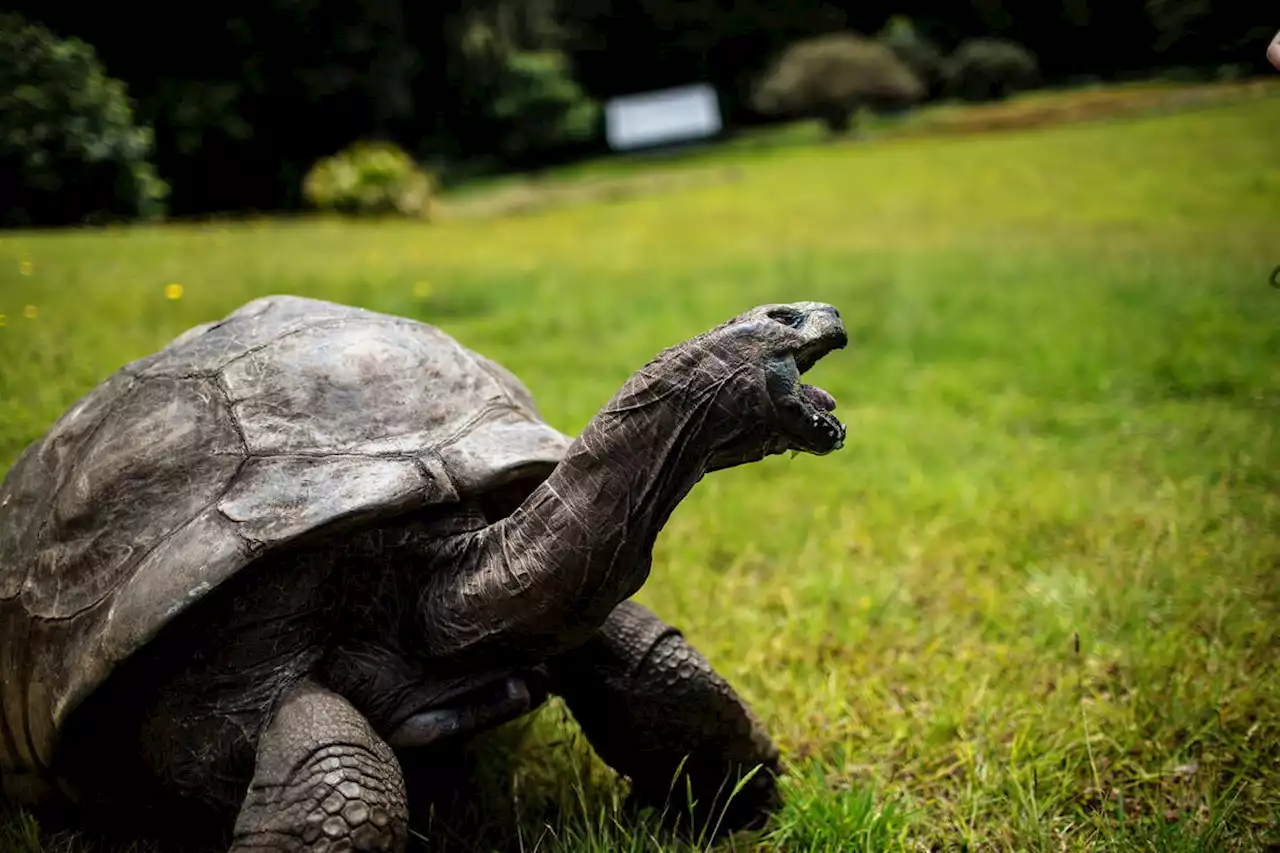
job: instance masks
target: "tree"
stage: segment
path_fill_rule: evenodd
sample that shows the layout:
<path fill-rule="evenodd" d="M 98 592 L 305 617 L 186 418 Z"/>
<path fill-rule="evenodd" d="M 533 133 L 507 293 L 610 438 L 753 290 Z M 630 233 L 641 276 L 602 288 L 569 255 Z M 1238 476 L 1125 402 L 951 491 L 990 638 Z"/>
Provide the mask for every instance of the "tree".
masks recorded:
<path fill-rule="evenodd" d="M 760 80 L 753 95 L 754 106 L 764 114 L 816 117 L 822 119 L 833 133 L 845 133 L 851 128 L 853 112 L 862 106 L 881 108 L 908 105 L 919 101 L 925 93 L 924 85 L 888 46 L 851 33 L 840 33 L 805 40 L 792 45 Z"/>
<path fill-rule="evenodd" d="M 0 16 L 0 184 L 6 188 L 0 204 L 0 221 L 7 225 L 44 226 L 70 224 L 104 217 L 149 217 L 161 214 L 166 190 L 148 159 L 153 146 L 150 128 L 136 126 L 125 84 L 107 75 L 92 47 L 75 39 L 62 39 L 46 28 L 15 15 Z"/>
<path fill-rule="evenodd" d="M 453 56 L 454 80 L 462 100 L 475 106 L 463 132 L 470 142 L 465 156 L 490 155 L 516 165 L 531 165 L 552 150 L 584 141 L 598 134 L 599 106 L 585 94 L 574 79 L 570 62 L 561 49 L 566 37 L 556 0 L 536 0 L 524 4 L 503 0 L 491 6 L 475 9 L 456 21 Z"/>
<path fill-rule="evenodd" d="M 600 111 L 597 104 L 586 97 L 571 76 L 564 55 L 555 51 L 524 51 L 509 55 L 502 70 L 499 93 L 490 106 L 490 113 L 499 125 L 500 144 L 504 154 L 513 161 L 520 162 L 556 146 L 588 139 L 598 131 Z"/>
<path fill-rule="evenodd" d="M 169 208 L 175 214 L 296 208 L 302 204 L 300 183 L 311 163 L 358 138 L 396 137 L 415 141 L 435 131 L 436 103 L 424 109 L 413 100 L 423 55 L 440 56 L 442 12 L 397 0 L 227 0 L 221 4 L 148 6 L 143 27 L 127 5 L 82 4 L 73 0 L 12 0 L 17 6 L 31 9 L 53 29 L 92 44 L 105 65 L 130 88 L 138 121 L 155 129 L 154 163 L 170 187 Z"/>

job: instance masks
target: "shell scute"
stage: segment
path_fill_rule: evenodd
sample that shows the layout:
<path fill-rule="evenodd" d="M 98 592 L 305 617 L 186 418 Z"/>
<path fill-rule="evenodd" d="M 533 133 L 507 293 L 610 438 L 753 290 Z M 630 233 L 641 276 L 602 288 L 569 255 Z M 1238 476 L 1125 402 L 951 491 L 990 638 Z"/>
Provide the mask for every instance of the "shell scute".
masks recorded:
<path fill-rule="evenodd" d="M 492 375 L 477 368 L 468 353 L 451 339 L 431 327 L 375 317 L 354 318 L 338 327 L 313 327 L 282 337 L 227 366 L 222 375 L 231 403 L 244 430 L 251 454 L 321 453 L 414 454 L 463 427 L 487 405 L 508 406 L 506 391 Z"/>
<path fill-rule="evenodd" d="M 235 359 L 243 357 L 283 336 L 320 324 L 348 319 L 356 312 L 373 315 L 360 309 L 292 296 L 277 295 L 260 298 L 245 304 L 222 320 L 193 327 L 177 337 L 160 351 L 137 361 L 125 368 L 127 372 L 146 377 L 173 376 L 200 376 L 213 374 Z"/>
<path fill-rule="evenodd" d="M 412 458 L 280 456 L 249 459 L 230 491 L 218 502 L 218 510 L 235 524 L 240 535 L 259 546 L 269 547 L 300 538 L 309 532 L 378 515 L 390 515 L 418 508 L 433 502 L 444 488 L 428 480 L 421 466 Z"/>
<path fill-rule="evenodd" d="M 97 603 L 132 571 L 148 550 L 218 497 L 243 459 L 243 445 L 220 392 L 210 380 L 162 378 L 135 382 L 118 400 L 73 458 L 59 460 L 59 480 L 34 541 L 34 559 L 21 595 L 30 613 L 45 618 L 66 618 Z"/>

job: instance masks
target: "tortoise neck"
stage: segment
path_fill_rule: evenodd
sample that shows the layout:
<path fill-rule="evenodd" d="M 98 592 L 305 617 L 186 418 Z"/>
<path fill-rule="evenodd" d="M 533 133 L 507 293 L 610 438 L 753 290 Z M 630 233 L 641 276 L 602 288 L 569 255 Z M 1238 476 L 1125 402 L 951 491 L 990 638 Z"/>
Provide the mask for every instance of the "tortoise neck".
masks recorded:
<path fill-rule="evenodd" d="M 577 644 L 602 624 L 614 607 L 638 591 L 649 575 L 655 540 L 677 505 L 707 471 L 713 443 L 703 426 L 703 397 L 685 371 L 655 370 L 653 364 L 630 379 L 573 442 L 562 462 L 510 516 L 466 539 L 450 560 L 458 569 L 432 585 L 427 627 L 435 653 L 452 656 L 487 644 L 486 638 L 508 649 L 515 647 L 551 653 Z"/>
<path fill-rule="evenodd" d="M 557 571 L 578 571 L 586 581 L 596 581 L 605 616 L 615 605 L 636 592 L 648 576 L 655 541 L 675 509 L 708 470 L 711 443 L 698 424 L 698 406 L 687 399 L 688 385 L 633 380 L 590 422 L 545 484 L 545 494 L 536 494 L 522 507 L 523 517 L 509 519 L 515 527 L 528 528 L 540 537 L 571 535 L 575 548 L 557 547 Z"/>

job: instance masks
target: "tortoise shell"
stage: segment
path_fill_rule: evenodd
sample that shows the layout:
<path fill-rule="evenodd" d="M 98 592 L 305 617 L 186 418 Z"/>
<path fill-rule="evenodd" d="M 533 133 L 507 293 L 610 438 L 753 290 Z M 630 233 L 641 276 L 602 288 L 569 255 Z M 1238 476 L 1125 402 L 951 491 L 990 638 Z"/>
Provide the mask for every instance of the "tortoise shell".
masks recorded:
<path fill-rule="evenodd" d="M 458 501 L 525 476 L 544 477 L 563 456 L 571 439 L 543 422 L 527 389 L 512 373 L 423 322 L 306 298 L 275 295 L 249 302 L 222 320 L 190 329 L 158 353 L 125 366 L 86 395 L 21 455 L 0 486 L 0 773 L 7 794 L 22 803 L 45 798 L 42 792 L 67 717 L 123 662 L 185 610 L 260 556 L 339 525 L 368 525 L 413 509 Z"/>

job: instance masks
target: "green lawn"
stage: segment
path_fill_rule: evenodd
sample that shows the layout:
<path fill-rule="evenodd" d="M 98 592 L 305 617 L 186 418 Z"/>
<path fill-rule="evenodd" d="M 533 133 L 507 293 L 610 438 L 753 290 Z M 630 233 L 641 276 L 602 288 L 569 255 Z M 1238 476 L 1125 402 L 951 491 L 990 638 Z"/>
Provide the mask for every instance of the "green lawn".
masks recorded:
<path fill-rule="evenodd" d="M 778 148 L 750 159 L 739 181 L 510 219 L 354 225 L 328 221 L 0 235 L 0 470 L 101 377 L 187 328 L 270 291 L 319 296 L 430 320 L 521 374 L 556 427 L 576 432 L 628 374 L 660 349 L 760 302 L 816 299 L 839 305 L 853 342 L 814 370 L 814 380 L 836 394 L 850 431 L 846 449 L 828 458 L 781 458 L 708 477 L 681 507 L 660 539 L 654 573 L 640 597 L 686 633 L 761 711 L 792 764 L 787 807 L 767 834 L 733 841 L 736 850 L 1276 850 L 1280 840 L 1280 295 L 1266 280 L 1280 259 L 1280 97 L 1168 116 L 982 136 Z M 587 754 L 554 704 L 535 720 L 502 796 L 485 805 L 488 837 L 522 850 L 671 850 L 677 842 L 611 813 L 618 789 Z M 419 830 L 448 834 L 452 818 L 420 816 Z M 29 850 L 20 822 L 9 821 L 9 842 Z"/>

